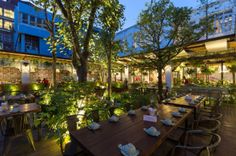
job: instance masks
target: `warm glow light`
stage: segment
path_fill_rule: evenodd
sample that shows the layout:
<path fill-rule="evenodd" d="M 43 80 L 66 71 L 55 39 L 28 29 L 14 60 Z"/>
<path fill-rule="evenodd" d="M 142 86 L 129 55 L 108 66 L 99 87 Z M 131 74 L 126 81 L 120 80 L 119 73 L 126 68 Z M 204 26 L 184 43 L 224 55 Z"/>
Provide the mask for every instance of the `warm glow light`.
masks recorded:
<path fill-rule="evenodd" d="M 220 40 L 219 40 L 207 42 L 205 44 L 207 51 L 210 52 L 222 51 L 227 50 L 228 46 L 227 41 L 227 39 L 222 39 Z"/>
<path fill-rule="evenodd" d="M 222 72 L 225 73 L 229 72 L 229 71 L 225 65 L 223 65 L 223 71 Z M 221 65 L 220 64 L 218 70 L 220 74 L 221 72 Z"/>

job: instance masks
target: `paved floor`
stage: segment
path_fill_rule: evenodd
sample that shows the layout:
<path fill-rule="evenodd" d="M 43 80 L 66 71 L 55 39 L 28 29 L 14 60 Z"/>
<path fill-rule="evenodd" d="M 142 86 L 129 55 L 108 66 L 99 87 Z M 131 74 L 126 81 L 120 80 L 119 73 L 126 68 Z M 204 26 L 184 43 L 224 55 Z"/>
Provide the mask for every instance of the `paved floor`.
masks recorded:
<path fill-rule="evenodd" d="M 225 156 L 223 155 L 232 156 L 236 156 L 236 105 L 225 105 L 222 110 L 224 116 L 221 129 L 220 132 L 221 138 L 222 136 L 222 141 L 215 154 L 215 156 Z M 36 145 L 37 151 L 35 152 L 34 153 L 27 142 L 26 138 L 21 137 L 14 141 L 14 142 L 11 146 L 10 152 L 9 152 L 8 156 L 61 156 L 60 148 L 59 147 L 56 142 L 56 140 L 52 138 L 48 139 L 44 139 L 39 142 L 36 141 Z M 2 138 L 0 135 L 0 149 L 1 151 L 2 143 Z"/>

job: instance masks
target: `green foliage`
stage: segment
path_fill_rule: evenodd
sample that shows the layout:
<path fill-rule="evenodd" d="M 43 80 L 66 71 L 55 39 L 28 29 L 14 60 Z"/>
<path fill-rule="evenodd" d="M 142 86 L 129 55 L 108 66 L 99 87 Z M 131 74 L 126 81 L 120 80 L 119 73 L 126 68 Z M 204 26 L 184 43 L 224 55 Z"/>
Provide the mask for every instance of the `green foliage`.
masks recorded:
<path fill-rule="evenodd" d="M 171 61 L 171 60 L 181 52 L 185 46 L 192 42 L 197 40 L 203 35 L 199 23 L 195 23 L 190 20 L 190 16 L 192 12 L 191 8 L 183 7 L 175 7 L 170 0 L 161 0 L 157 1 L 153 0 L 151 2 L 146 4 L 146 9 L 142 11 L 140 15 L 139 14 L 138 25 L 139 31 L 135 34 L 134 38 L 139 47 L 142 49 L 141 53 L 146 56 L 142 57 L 142 62 L 134 61 L 135 66 L 145 69 L 154 69 L 158 71 L 158 86 L 160 101 L 162 98 L 163 87 L 162 80 L 162 71 Z"/>
<path fill-rule="evenodd" d="M 197 72 L 196 69 L 190 68 L 188 68 L 186 72 L 188 73 L 186 74 L 192 75 L 196 73 Z"/>
<path fill-rule="evenodd" d="M 35 122 L 36 125 L 43 122 L 52 130 L 57 137 L 60 142 L 64 142 L 68 135 L 66 121 L 66 117 L 70 115 L 79 114 L 85 115 L 84 113 L 85 111 L 88 115 L 91 110 L 95 110 L 102 107 L 104 103 L 100 102 L 98 98 L 97 99 L 95 95 L 95 91 L 96 83 L 81 83 L 70 81 L 54 88 L 46 90 L 42 93 L 40 103 L 42 107 L 42 111 L 39 114 L 39 118 Z M 85 125 L 89 120 L 85 121 L 81 121 L 80 127 Z M 103 119 L 105 118 L 103 113 L 101 113 L 101 118 Z"/>
<path fill-rule="evenodd" d="M 205 65 L 201 67 L 201 72 L 206 75 L 210 75 L 214 73 L 216 70 L 217 69 L 213 69 Z"/>

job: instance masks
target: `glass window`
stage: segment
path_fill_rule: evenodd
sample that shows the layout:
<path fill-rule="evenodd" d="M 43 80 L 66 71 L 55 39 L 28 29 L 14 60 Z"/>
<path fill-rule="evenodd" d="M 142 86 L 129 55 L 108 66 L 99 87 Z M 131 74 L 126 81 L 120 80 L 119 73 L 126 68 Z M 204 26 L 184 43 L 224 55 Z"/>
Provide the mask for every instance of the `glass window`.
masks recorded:
<path fill-rule="evenodd" d="M 0 19 L 0 28 L 4 27 L 3 26 L 3 21 L 4 20 Z"/>
<path fill-rule="evenodd" d="M 3 10 L 4 9 L 0 8 L 0 16 L 4 15 L 3 14 Z"/>
<path fill-rule="evenodd" d="M 3 41 L 8 43 L 12 43 L 12 38 L 11 34 L 4 34 L 3 37 Z"/>
<path fill-rule="evenodd" d="M 4 21 L 4 29 L 11 30 L 13 27 L 13 23 L 9 21 Z"/>
<path fill-rule="evenodd" d="M 37 37 L 32 36 L 28 35 L 26 35 L 25 38 L 25 45 L 26 49 L 31 50 L 38 50 L 39 44 L 39 38 Z"/>
<path fill-rule="evenodd" d="M 0 33 L 0 44 L 3 40 L 3 35 L 4 34 Z"/>
<path fill-rule="evenodd" d="M 38 27 L 42 27 L 42 19 L 41 18 L 37 18 L 37 25 Z"/>
<path fill-rule="evenodd" d="M 28 24 L 28 15 L 24 13 L 22 13 L 22 22 Z"/>
<path fill-rule="evenodd" d="M 5 17 L 12 18 L 13 20 L 14 16 L 14 12 L 12 10 L 4 9 L 4 15 Z"/>
<path fill-rule="evenodd" d="M 30 25 L 31 25 L 35 26 L 36 22 L 35 24 L 35 17 L 34 16 L 30 16 Z"/>
<path fill-rule="evenodd" d="M 46 20 L 43 20 L 43 26 L 46 30 L 47 29 Z"/>

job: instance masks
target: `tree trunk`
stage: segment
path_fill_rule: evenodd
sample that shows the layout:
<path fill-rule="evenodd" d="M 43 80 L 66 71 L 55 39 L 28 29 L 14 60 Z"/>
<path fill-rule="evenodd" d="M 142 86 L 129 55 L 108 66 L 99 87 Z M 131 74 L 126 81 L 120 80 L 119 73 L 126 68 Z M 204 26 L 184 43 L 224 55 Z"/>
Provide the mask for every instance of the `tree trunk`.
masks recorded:
<path fill-rule="evenodd" d="M 77 71 L 78 78 L 79 82 L 86 82 L 87 80 L 88 66 L 88 59 L 81 59 L 80 63 L 81 63 L 79 67 L 79 69 L 76 69 Z"/>
<path fill-rule="evenodd" d="M 235 72 L 232 72 L 233 82 L 234 86 L 235 84 Z"/>
<path fill-rule="evenodd" d="M 108 100 L 110 100 L 111 94 L 111 76 L 112 78 L 111 71 L 111 67 L 112 69 L 111 65 L 112 67 L 111 60 L 111 55 L 108 54 L 108 76 L 107 80 L 108 84 L 108 89 L 107 87 L 108 91 Z"/>
<path fill-rule="evenodd" d="M 52 54 L 53 58 L 52 71 L 53 69 L 52 76 L 53 76 L 52 81 L 52 85 L 53 87 L 56 86 L 56 82 L 57 84 L 56 79 L 56 50 L 53 46 Z"/>
<path fill-rule="evenodd" d="M 78 79 L 79 82 L 85 82 L 87 81 L 88 65 L 88 59 L 84 58 L 79 58 L 77 55 L 78 51 L 76 49 L 78 48 L 74 47 L 72 55 L 72 63 L 75 69 Z"/>
<path fill-rule="evenodd" d="M 52 53 L 53 62 L 52 65 L 52 85 L 53 87 L 56 86 L 56 42 L 54 36 L 55 36 L 54 32 L 51 32 L 51 39 Z"/>
<path fill-rule="evenodd" d="M 160 104 L 163 99 L 163 90 L 162 75 L 162 70 L 160 67 L 158 70 L 158 93 L 159 99 L 158 97 L 158 101 Z"/>

